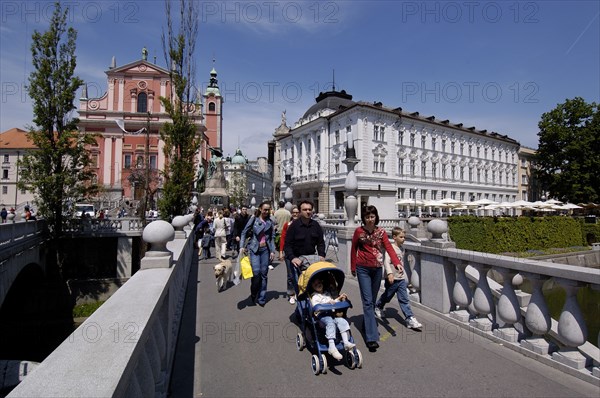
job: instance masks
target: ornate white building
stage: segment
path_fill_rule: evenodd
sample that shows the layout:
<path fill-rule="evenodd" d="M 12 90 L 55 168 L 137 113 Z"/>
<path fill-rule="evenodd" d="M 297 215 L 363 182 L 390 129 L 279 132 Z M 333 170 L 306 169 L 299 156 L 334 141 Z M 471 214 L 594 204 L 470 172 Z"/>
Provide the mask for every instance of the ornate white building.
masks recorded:
<path fill-rule="evenodd" d="M 275 135 L 280 160 L 279 177 L 284 182 L 286 174 L 291 177 L 294 202 L 304 199 L 313 200 L 317 211 L 328 215 L 343 214 L 344 186 L 347 170 L 344 163 L 347 142 L 352 140 L 359 162 L 355 169 L 358 181 L 358 197 L 361 204 L 371 204 L 377 207 L 382 218 L 396 218 L 399 207 L 395 204 L 399 199 L 428 200 L 454 199 L 466 202 L 485 198 L 499 202 L 516 200 L 519 191 L 518 166 L 519 143 L 505 135 L 452 123 L 448 120 L 439 120 L 433 116 L 425 117 L 416 112 L 408 113 L 399 108 L 388 108 L 379 103 L 355 102 L 344 90 L 322 93 L 316 98 L 316 102 L 290 130 L 288 134 Z"/>

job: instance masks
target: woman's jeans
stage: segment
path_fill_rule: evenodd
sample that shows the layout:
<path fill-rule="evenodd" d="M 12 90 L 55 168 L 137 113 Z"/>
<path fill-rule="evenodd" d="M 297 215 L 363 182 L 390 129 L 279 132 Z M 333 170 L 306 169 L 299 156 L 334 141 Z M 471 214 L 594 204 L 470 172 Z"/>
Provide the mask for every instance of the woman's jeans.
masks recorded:
<path fill-rule="evenodd" d="M 406 319 L 412 318 L 413 314 L 410 304 L 409 298 L 407 290 L 407 281 L 403 278 L 404 279 L 395 280 L 391 285 L 386 278 L 385 283 L 385 290 L 375 305 L 382 310 L 385 305 L 391 301 L 395 294 L 397 294 L 398 301 L 401 309 Z"/>
<path fill-rule="evenodd" d="M 339 332 L 347 332 L 350 328 L 348 321 L 342 317 L 336 317 L 334 318 L 330 316 L 324 316 L 319 320 L 325 325 L 325 335 L 327 339 L 335 339 L 336 335 L 336 324 Z"/>
<path fill-rule="evenodd" d="M 257 302 L 263 306 L 266 302 L 266 296 L 268 276 L 268 269 L 270 253 L 268 247 L 260 247 L 256 253 L 250 251 L 250 259 L 253 273 L 253 277 L 251 279 L 251 295 L 253 298 L 257 297 Z"/>
<path fill-rule="evenodd" d="M 375 342 L 379 341 L 379 333 L 377 327 L 377 322 L 375 317 L 374 308 L 381 282 L 382 276 L 382 267 L 372 267 L 356 266 L 356 273 L 359 285 L 363 309 L 364 327 L 366 342 Z"/>

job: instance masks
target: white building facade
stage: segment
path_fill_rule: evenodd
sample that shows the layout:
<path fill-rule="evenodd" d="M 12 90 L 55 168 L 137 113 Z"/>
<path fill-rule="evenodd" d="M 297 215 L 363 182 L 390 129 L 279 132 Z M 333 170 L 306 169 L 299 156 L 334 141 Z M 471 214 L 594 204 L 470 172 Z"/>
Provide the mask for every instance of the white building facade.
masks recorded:
<path fill-rule="evenodd" d="M 519 192 L 518 165 L 519 143 L 506 136 L 437 119 L 433 116 L 423 118 L 418 112 L 408 113 L 399 108 L 388 108 L 379 103 L 354 102 L 345 91 L 320 93 L 317 101 L 279 142 L 281 150 L 281 170 L 277 170 L 283 182 L 286 175 L 291 176 L 294 203 L 306 199 L 313 201 L 318 212 L 331 216 L 343 215 L 343 202 L 347 191 L 344 186 L 347 170 L 344 164 L 347 142 L 352 140 L 359 161 L 355 169 L 358 182 L 357 196 L 361 204 L 376 205 L 382 218 L 396 218 L 399 211 L 409 211 L 395 204 L 401 199 L 412 199 L 417 201 L 451 199 L 467 202 L 486 198 L 495 202 L 515 201 Z"/>

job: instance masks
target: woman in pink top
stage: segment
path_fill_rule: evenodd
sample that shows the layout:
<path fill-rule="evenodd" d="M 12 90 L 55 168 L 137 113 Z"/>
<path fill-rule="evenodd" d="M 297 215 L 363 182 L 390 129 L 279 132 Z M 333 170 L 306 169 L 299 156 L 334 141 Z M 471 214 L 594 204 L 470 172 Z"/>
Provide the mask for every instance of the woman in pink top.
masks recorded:
<path fill-rule="evenodd" d="M 386 231 L 382 228 L 377 226 L 379 222 L 378 212 L 375 206 L 366 206 L 362 212 L 362 218 L 363 226 L 358 227 L 355 231 L 352 239 L 351 254 L 351 272 L 358 280 L 363 308 L 364 329 L 367 347 L 372 351 L 378 348 L 379 335 L 374 310 L 378 292 L 381 284 L 384 259 L 384 251 L 387 252 L 394 267 L 398 267 L 400 262 L 388 238 Z"/>

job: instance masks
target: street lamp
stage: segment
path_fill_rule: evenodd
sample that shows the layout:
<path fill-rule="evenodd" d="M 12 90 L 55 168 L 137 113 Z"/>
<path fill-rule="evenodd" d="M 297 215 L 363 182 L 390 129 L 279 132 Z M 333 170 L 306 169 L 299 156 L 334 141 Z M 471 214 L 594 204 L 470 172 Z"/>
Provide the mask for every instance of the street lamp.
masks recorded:
<path fill-rule="evenodd" d="M 414 201 L 415 216 L 417 216 L 417 193 L 418 187 L 415 186 L 413 189 Z"/>

